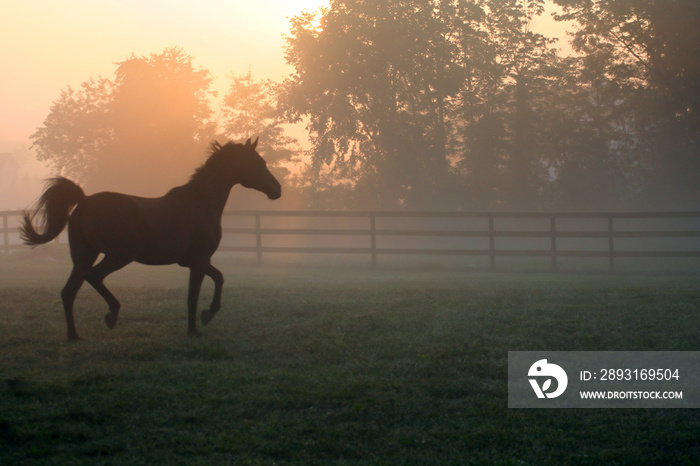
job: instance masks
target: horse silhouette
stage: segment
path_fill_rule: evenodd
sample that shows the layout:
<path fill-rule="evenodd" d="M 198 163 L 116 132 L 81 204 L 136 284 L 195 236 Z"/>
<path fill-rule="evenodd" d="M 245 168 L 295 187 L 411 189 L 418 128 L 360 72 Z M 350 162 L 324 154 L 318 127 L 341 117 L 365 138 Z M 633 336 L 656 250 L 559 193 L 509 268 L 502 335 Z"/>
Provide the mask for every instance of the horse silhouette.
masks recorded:
<path fill-rule="evenodd" d="M 110 312 L 105 316 L 106 325 L 112 330 L 117 322 L 120 303 L 103 283 L 106 276 L 134 261 L 149 265 L 177 264 L 190 269 L 188 299 L 188 332 L 190 336 L 197 334 L 196 312 L 200 289 L 205 275 L 213 280 L 215 287 L 210 309 L 201 312 L 201 321 L 206 326 L 221 307 L 221 296 L 224 279 L 222 273 L 211 264 L 211 257 L 218 247 L 221 237 L 221 217 L 231 189 L 237 184 L 260 191 L 273 200 L 281 196 L 281 185 L 269 171 L 264 160 L 256 151 L 258 139 L 252 142 L 249 138 L 245 144 L 228 143 L 221 145 L 217 142 L 211 144 L 209 157 L 195 172 L 187 184 L 172 189 L 161 198 L 146 198 L 104 191 L 87 197 L 81 187 L 66 178 L 58 177 L 52 179 L 32 212 L 25 212 L 20 228 L 21 238 L 28 245 L 44 244 L 56 238 L 67 224 L 73 269 L 61 294 L 66 320 L 69 340 L 78 340 L 73 313 L 73 305 L 78 292 L 84 281 L 93 286 L 108 304 Z M 39 214 L 43 233 L 38 233 L 32 222 Z M 105 255 L 98 264 L 94 265 L 100 253 Z"/>

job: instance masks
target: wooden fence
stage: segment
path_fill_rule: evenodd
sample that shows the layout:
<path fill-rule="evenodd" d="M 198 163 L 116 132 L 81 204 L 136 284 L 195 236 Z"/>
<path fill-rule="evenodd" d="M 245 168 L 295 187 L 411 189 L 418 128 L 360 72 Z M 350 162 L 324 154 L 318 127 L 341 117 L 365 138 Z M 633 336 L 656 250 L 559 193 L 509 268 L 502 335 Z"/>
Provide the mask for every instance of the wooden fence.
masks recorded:
<path fill-rule="evenodd" d="M 218 251 L 255 254 L 261 263 L 264 255 L 277 253 L 298 254 L 360 254 L 368 256 L 374 266 L 382 255 L 488 256 L 490 267 L 495 269 L 497 257 L 550 257 L 552 269 L 557 269 L 558 259 L 566 257 L 607 258 L 609 270 L 614 272 L 616 258 L 673 258 L 700 257 L 700 212 L 588 213 L 398 212 L 259 211 L 225 211 L 223 222 L 223 239 Z M 5 254 L 20 247 L 17 225 L 10 225 L 12 219 L 21 215 L 21 211 L 2 211 L 2 244 L 0 248 Z M 407 238 L 431 238 L 429 245 L 394 245 Z M 329 238 L 337 243 L 350 242 L 350 245 L 318 245 Z M 649 244 L 635 247 L 635 240 L 654 240 Z M 594 242 L 584 247 L 570 241 Z M 417 223 L 419 227 L 406 227 L 405 221 Z M 231 243 L 231 238 L 238 238 L 238 242 Z"/>

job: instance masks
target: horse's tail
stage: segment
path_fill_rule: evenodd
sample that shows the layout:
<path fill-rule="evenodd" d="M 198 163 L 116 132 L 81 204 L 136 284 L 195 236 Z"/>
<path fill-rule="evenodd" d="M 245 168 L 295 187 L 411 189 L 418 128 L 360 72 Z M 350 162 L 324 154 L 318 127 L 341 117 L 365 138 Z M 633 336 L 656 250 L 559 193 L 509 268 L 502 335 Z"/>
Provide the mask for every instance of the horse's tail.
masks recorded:
<path fill-rule="evenodd" d="M 72 208 L 85 197 L 84 191 L 75 183 L 63 177 L 56 177 L 48 180 L 46 189 L 37 202 L 32 212 L 25 211 L 20 227 L 20 237 L 25 244 L 33 246 L 46 243 L 56 238 L 67 224 Z M 41 223 L 41 229 L 44 233 L 39 233 L 33 224 L 33 220 L 41 213 L 42 214 Z"/>

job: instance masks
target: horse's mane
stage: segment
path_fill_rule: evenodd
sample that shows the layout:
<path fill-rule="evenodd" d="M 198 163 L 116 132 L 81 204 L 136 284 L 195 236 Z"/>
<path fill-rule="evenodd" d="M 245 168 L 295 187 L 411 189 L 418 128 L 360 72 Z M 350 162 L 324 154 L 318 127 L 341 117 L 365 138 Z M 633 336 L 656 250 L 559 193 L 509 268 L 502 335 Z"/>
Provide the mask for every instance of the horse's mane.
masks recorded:
<path fill-rule="evenodd" d="M 217 170 L 216 165 L 216 161 L 222 157 L 225 154 L 240 148 L 242 145 L 230 141 L 222 145 L 217 141 L 213 141 L 210 145 L 208 152 L 208 158 L 201 166 L 197 168 L 191 177 L 190 182 L 196 182 L 208 177 L 211 174 Z"/>

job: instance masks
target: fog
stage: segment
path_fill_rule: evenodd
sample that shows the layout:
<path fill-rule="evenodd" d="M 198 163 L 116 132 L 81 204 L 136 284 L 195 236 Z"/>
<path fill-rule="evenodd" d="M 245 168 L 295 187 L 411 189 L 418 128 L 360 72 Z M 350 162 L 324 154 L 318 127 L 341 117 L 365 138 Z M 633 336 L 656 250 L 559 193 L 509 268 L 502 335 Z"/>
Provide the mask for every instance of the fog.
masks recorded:
<path fill-rule="evenodd" d="M 585 395 L 576 388 L 596 369 L 556 361 L 567 350 L 582 352 L 697 355 L 700 300 L 700 1 L 556 0 L 289 0 L 166 2 L 37 1 L 4 3 L 0 22 L 0 176 L 0 328 L 3 357 L 0 367 L 0 463 L 168 463 L 458 463 L 653 462 L 675 464 L 699 456 L 700 417 L 684 409 L 571 411 L 566 415 L 512 411 L 510 388 L 522 383 L 532 401 L 546 409 L 552 380 L 541 368 L 556 365 L 556 394 Z M 674 393 L 672 402 L 694 400 L 675 383 L 693 377 L 684 367 L 640 367 L 641 379 L 622 378 L 622 364 L 607 370 L 612 407 L 626 407 L 631 395 Z M 512 351 L 539 350 L 520 375 L 504 376 Z M 107 195 L 84 198 L 104 190 L 154 198 L 189 182 L 162 200 Z M 26 208 L 38 231 L 26 226 Z"/>
<path fill-rule="evenodd" d="M 0 210 L 14 210 L 28 206 L 37 196 L 42 191 L 44 179 L 50 175 L 50 171 L 35 160 L 35 152 L 27 150 L 26 144 L 19 142 L 11 141 L 4 143 L 0 143 Z"/>

